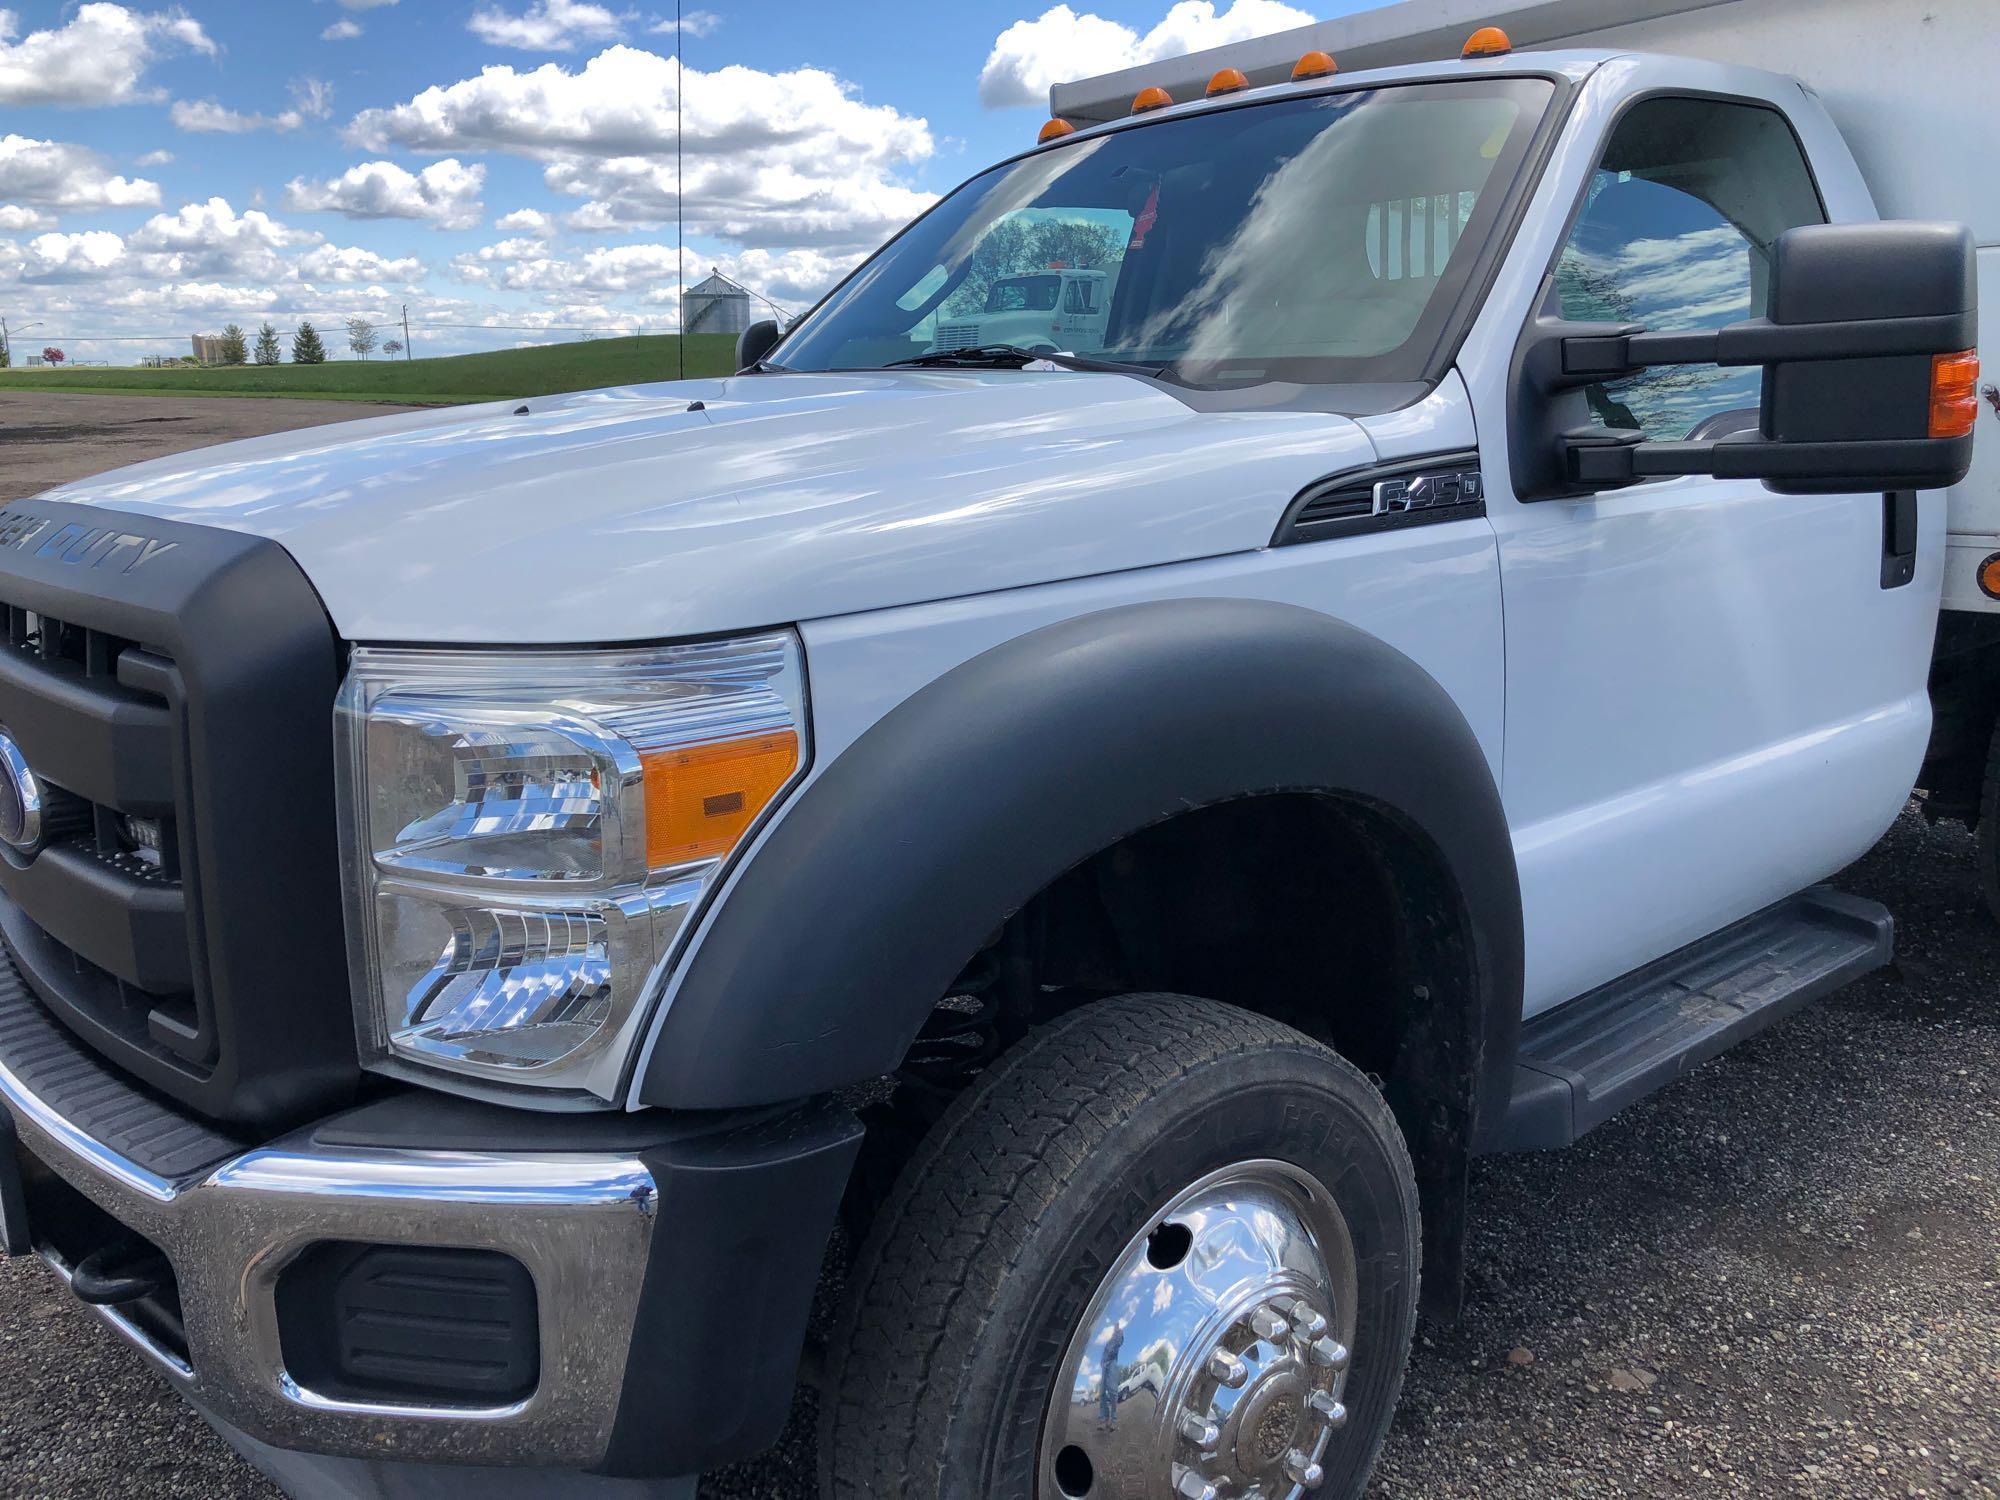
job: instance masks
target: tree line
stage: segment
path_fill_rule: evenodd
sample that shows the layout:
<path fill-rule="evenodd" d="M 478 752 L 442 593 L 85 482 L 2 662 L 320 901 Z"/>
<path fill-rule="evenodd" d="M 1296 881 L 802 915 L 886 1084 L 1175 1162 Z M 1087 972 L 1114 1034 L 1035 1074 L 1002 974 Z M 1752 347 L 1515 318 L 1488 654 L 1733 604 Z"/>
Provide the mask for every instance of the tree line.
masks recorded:
<path fill-rule="evenodd" d="M 242 327 L 231 322 L 219 337 L 220 348 L 217 363 L 228 366 L 255 365 L 272 367 L 281 363 L 280 332 L 268 321 L 263 322 L 253 343 Z M 381 343 L 376 325 L 362 317 L 344 319 L 348 346 L 358 360 L 379 348 L 392 357 L 405 351 L 403 343 L 395 338 Z M 324 339 L 310 321 L 302 321 L 291 337 L 290 351 L 293 364 L 312 365 L 325 363 L 330 358 Z"/>

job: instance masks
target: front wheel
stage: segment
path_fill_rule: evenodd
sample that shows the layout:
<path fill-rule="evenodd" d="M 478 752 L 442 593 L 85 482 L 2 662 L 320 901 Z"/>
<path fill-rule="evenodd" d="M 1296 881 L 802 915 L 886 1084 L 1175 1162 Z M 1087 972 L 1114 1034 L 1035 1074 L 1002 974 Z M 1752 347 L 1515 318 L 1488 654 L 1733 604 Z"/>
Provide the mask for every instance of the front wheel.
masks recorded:
<path fill-rule="evenodd" d="M 889 1197 L 857 1261 L 832 1346 L 820 1441 L 823 1492 L 834 1500 L 1271 1500 L 1360 1494 L 1392 1416 L 1415 1323 L 1419 1237 L 1415 1179 L 1398 1127 L 1378 1091 L 1340 1057 L 1289 1028 L 1240 1010 L 1188 997 L 1146 994 L 1085 1007 L 1029 1039 L 967 1090 L 930 1133 Z"/>

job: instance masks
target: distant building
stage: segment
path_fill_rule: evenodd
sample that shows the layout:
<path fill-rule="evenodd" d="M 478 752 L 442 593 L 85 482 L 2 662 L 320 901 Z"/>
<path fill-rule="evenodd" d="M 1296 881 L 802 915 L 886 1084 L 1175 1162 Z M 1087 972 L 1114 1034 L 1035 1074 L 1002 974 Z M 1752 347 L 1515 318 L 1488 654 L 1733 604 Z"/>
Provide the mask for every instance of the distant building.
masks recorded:
<path fill-rule="evenodd" d="M 223 350 L 224 341 L 220 335 L 213 336 L 196 334 L 192 336 L 192 352 L 202 365 L 212 365 L 224 363 L 224 356 Z"/>
<path fill-rule="evenodd" d="M 738 335 L 747 329 L 752 321 L 750 291 L 713 268 L 708 278 L 685 292 L 682 297 L 682 330 L 689 333 Z"/>

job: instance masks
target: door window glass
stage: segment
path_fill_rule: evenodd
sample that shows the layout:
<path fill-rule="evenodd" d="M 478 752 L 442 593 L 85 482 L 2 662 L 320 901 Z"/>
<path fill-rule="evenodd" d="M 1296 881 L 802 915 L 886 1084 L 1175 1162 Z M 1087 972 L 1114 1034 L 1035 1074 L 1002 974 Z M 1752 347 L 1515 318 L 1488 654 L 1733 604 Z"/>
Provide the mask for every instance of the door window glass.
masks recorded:
<path fill-rule="evenodd" d="M 1778 237 L 1789 228 L 1825 221 L 1820 199 L 1796 137 L 1782 115 L 1772 108 L 1705 99 L 1660 98 L 1636 105 L 1618 125 L 1589 187 L 1586 204 L 1559 261 L 1556 274 L 1563 315 L 1569 319 L 1640 324 L 1655 332 L 1686 332 L 1716 328 L 1766 313 L 1771 259 Z M 1760 404 L 1761 369 L 1671 365 L 1586 389 L 1593 421 L 1604 427 L 1641 429 L 1650 440 L 1683 440 L 1706 423 L 1713 429 L 1738 424 Z"/>

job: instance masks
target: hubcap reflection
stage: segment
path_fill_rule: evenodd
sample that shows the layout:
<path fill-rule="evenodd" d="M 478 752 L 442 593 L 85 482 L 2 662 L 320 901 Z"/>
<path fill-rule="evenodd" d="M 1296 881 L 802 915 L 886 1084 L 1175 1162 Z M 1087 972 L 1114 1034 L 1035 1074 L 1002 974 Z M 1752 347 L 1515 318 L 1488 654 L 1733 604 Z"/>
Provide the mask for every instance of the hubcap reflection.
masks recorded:
<path fill-rule="evenodd" d="M 1274 1161 L 1252 1161 L 1211 1175 L 1179 1193 L 1130 1244 L 1106 1274 L 1067 1348 L 1043 1425 L 1038 1500 L 1301 1500 L 1324 1482 L 1329 1450 L 1348 1418 L 1341 1399 L 1349 1365 L 1356 1295 L 1355 1256 L 1347 1226 L 1324 1187 L 1298 1167 Z"/>

